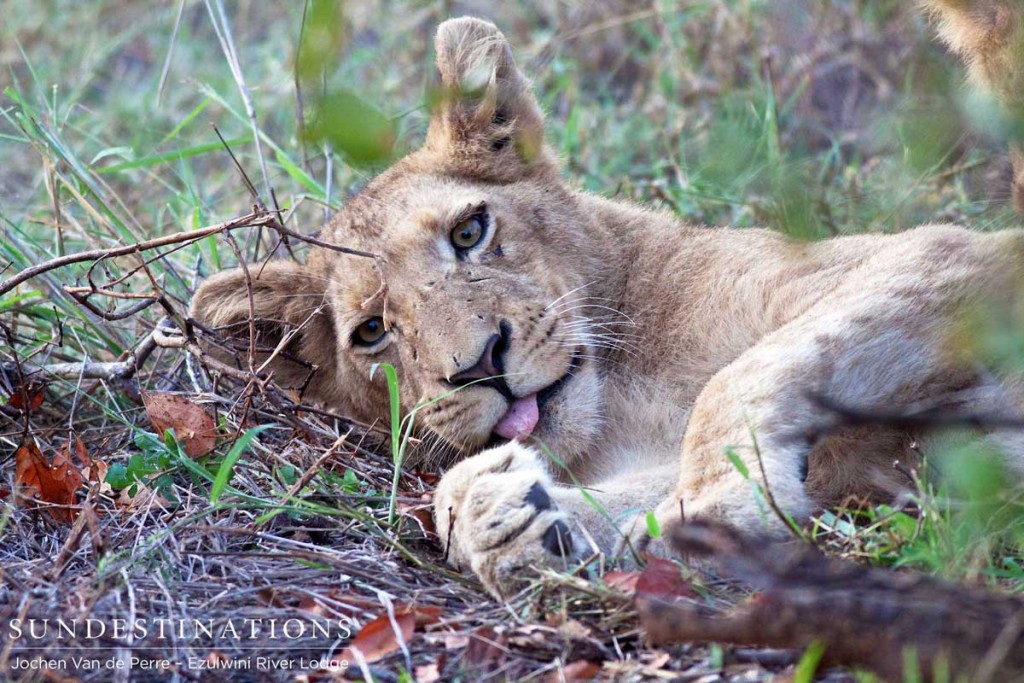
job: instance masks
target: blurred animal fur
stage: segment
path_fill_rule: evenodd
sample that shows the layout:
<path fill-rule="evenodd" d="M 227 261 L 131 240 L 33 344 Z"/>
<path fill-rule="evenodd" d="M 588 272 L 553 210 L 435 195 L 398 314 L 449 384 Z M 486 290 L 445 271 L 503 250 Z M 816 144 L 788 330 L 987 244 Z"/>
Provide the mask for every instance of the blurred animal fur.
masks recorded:
<path fill-rule="evenodd" d="M 994 96 L 1013 120 L 1024 124 L 1024 3 L 1013 0 L 919 0 L 921 6 L 936 18 L 939 36 L 948 46 L 966 62 L 971 80 L 984 91 Z M 1013 166 L 1012 192 L 1014 205 L 1019 212 L 1024 213 L 1024 142 L 1018 141 L 1011 144 L 1011 158 Z"/>

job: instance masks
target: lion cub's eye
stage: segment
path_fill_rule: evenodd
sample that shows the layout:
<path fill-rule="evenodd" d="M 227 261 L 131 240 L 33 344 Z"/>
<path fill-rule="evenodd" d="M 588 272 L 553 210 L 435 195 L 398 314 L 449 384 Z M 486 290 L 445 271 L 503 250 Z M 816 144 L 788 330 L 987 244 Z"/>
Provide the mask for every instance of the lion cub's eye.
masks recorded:
<path fill-rule="evenodd" d="M 353 343 L 360 346 L 372 346 L 382 339 L 386 333 L 384 323 L 382 317 L 375 317 L 362 322 L 356 329 L 353 335 Z"/>
<path fill-rule="evenodd" d="M 487 222 L 485 213 L 482 211 L 462 221 L 454 227 L 450 234 L 451 242 L 457 253 L 471 249 L 480 243 L 486 231 Z"/>

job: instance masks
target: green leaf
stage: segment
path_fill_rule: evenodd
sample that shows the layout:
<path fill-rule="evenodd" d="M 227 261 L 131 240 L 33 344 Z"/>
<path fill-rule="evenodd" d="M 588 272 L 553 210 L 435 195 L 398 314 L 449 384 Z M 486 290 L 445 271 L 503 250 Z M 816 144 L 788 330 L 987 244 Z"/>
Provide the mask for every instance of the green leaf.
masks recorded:
<path fill-rule="evenodd" d="M 652 539 L 656 539 L 661 537 L 662 533 L 658 522 L 653 511 L 649 511 L 646 515 L 646 523 L 648 535 Z"/>
<path fill-rule="evenodd" d="M 327 141 L 337 150 L 344 154 L 348 162 L 355 166 L 375 165 L 387 161 L 392 155 L 397 137 L 397 132 L 394 122 L 380 111 L 348 90 L 338 90 L 319 99 L 315 106 L 315 114 L 305 130 L 306 141 L 316 143 Z"/>
<path fill-rule="evenodd" d="M 389 504 L 388 521 L 389 525 L 393 525 L 396 519 L 397 496 L 402 462 L 404 458 L 405 448 L 412 431 L 415 410 L 411 413 L 403 436 L 400 415 L 400 406 L 399 385 L 396 371 L 392 365 L 387 363 L 376 363 L 371 366 L 370 376 L 371 380 L 379 367 L 385 373 L 389 394 L 392 444 L 393 474 Z"/>
<path fill-rule="evenodd" d="M 820 641 L 815 641 L 809 645 L 796 665 L 793 677 L 793 683 L 811 683 L 825 652 L 826 648 L 825 644 Z"/>
<path fill-rule="evenodd" d="M 746 465 L 736 451 L 735 447 L 729 446 L 726 450 L 726 456 L 740 475 L 745 479 L 749 479 L 749 471 Z"/>
<path fill-rule="evenodd" d="M 353 494 L 359 493 L 362 483 L 354 471 L 350 469 L 346 469 L 342 481 L 342 488 L 346 493 Z"/>
<path fill-rule="evenodd" d="M 386 363 L 374 363 L 371 367 L 370 377 L 372 380 L 378 368 L 382 370 L 385 374 L 389 395 L 391 424 L 390 428 L 392 439 L 392 458 L 397 467 L 401 451 L 401 428 L 399 394 L 399 387 L 397 373 L 393 365 Z"/>
<path fill-rule="evenodd" d="M 296 468 L 290 465 L 285 465 L 278 469 L 278 475 L 285 484 L 290 487 L 294 485 L 298 481 L 300 474 Z"/>
<path fill-rule="evenodd" d="M 122 463 L 114 463 L 109 466 L 105 482 L 109 484 L 113 489 L 118 490 L 124 489 L 132 484 L 134 480 L 129 474 L 128 468 Z"/>
<path fill-rule="evenodd" d="M 94 170 L 100 174 L 107 174 L 132 169 L 152 166 L 166 162 L 224 150 L 224 143 L 219 141 L 198 145 L 161 154 L 148 156 L 100 168 Z M 252 139 L 252 135 L 248 135 L 230 139 L 225 142 L 229 146 L 236 146 L 248 142 Z"/>
<path fill-rule="evenodd" d="M 234 466 L 249 444 L 258 434 L 268 429 L 274 425 L 262 425 L 246 431 L 234 444 L 220 465 L 210 491 L 210 504 L 215 504 L 219 499 L 227 485 L 233 472 Z"/>
<path fill-rule="evenodd" d="M 713 643 L 709 645 L 708 651 L 711 669 L 720 670 L 724 668 L 724 652 L 722 646 L 716 643 Z"/>

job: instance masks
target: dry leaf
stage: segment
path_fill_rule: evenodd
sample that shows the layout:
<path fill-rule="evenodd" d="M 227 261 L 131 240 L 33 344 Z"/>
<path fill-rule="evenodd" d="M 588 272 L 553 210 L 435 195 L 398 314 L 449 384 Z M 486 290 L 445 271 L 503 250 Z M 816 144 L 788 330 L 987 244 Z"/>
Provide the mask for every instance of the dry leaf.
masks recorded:
<path fill-rule="evenodd" d="M 671 561 L 649 555 L 647 565 L 636 580 L 635 591 L 637 595 L 651 596 L 664 598 L 685 597 L 693 597 L 695 594 L 690 583 L 682 578 L 679 566 Z"/>
<path fill-rule="evenodd" d="M 51 464 L 47 461 L 31 436 L 26 436 L 17 450 L 15 456 L 16 463 L 15 488 L 20 491 L 22 501 L 31 500 L 65 507 L 48 508 L 49 515 L 57 522 L 72 523 L 77 515 L 75 492 L 83 482 L 82 476 L 72 464 L 70 458 L 62 452 L 58 452 Z"/>
<path fill-rule="evenodd" d="M 146 507 L 151 505 L 160 509 L 165 510 L 170 509 L 170 502 L 157 491 L 146 486 L 140 482 L 133 484 L 136 488 L 135 495 L 130 495 L 129 492 L 132 486 L 127 487 L 121 490 L 119 497 L 114 501 L 116 506 L 124 510 L 129 512 L 142 507 Z"/>
<path fill-rule="evenodd" d="M 109 467 L 108 463 L 91 457 L 84 444 L 78 436 L 74 435 L 72 440 L 67 443 L 62 447 L 61 452 L 69 461 L 74 461 L 85 482 L 101 484 L 100 492 L 106 494 L 112 494 L 112 488 L 105 481 Z"/>
<path fill-rule="evenodd" d="M 398 510 L 400 515 L 414 520 L 419 527 L 426 539 L 435 543 L 439 541 L 433 516 L 431 503 L 423 504 L 415 504 L 399 503 Z"/>
<path fill-rule="evenodd" d="M 403 615 L 410 614 L 414 616 L 416 627 L 423 628 L 438 623 L 445 612 L 443 607 L 431 605 L 410 605 L 401 603 L 395 605 L 394 608 L 396 615 Z"/>
<path fill-rule="evenodd" d="M 418 479 L 424 488 L 432 489 L 436 487 L 440 480 L 441 476 L 435 472 L 426 472 L 417 470 L 406 474 L 407 477 Z"/>
<path fill-rule="evenodd" d="M 469 636 L 462 633 L 445 633 L 442 637 L 446 650 L 463 649 L 469 644 Z"/>
<path fill-rule="evenodd" d="M 640 576 L 640 572 L 634 571 L 627 572 L 621 571 L 609 571 L 602 577 L 606 586 L 627 594 L 634 593 Z"/>
<path fill-rule="evenodd" d="M 168 429 L 173 429 L 176 437 L 183 447 L 184 452 L 193 459 L 198 458 L 211 452 L 215 448 L 217 432 L 214 420 L 203 408 L 184 396 L 176 394 L 155 392 L 143 394 L 143 401 L 150 420 L 157 433 L 161 436 Z"/>
<path fill-rule="evenodd" d="M 355 664 L 357 660 L 353 652 L 357 650 L 365 662 L 370 663 L 377 662 L 389 654 L 399 650 L 402 642 L 408 642 L 413 635 L 416 623 L 416 616 L 411 613 L 395 614 L 394 623 L 398 628 L 398 634 L 387 614 L 378 617 L 365 625 L 342 654 L 341 659 L 347 661 L 351 665 Z"/>
<path fill-rule="evenodd" d="M 298 609 L 315 616 L 324 617 L 331 616 L 334 610 L 329 610 L 321 601 L 318 596 L 313 596 L 307 595 L 299 602 Z M 259 592 L 262 596 L 263 591 Z M 282 606 L 280 604 L 276 606 Z"/>
<path fill-rule="evenodd" d="M 222 666 L 231 660 L 229 656 L 213 648 L 208 654 L 205 659 L 208 668 L 215 670 L 219 667 Z"/>
<path fill-rule="evenodd" d="M 595 679 L 599 673 L 601 668 L 599 664 L 594 663 L 587 660 L 578 660 L 565 665 L 560 671 L 552 671 L 548 680 L 554 682 L 563 681 L 590 681 Z"/>
<path fill-rule="evenodd" d="M 19 410 L 31 412 L 39 409 L 44 403 L 46 384 L 39 381 L 28 381 L 12 393 L 8 401 L 8 405 Z"/>
<path fill-rule="evenodd" d="M 507 642 L 507 636 L 489 627 L 484 626 L 473 632 L 470 637 L 463 658 L 468 668 L 478 675 L 499 670 L 504 664 L 506 657 L 505 647 Z"/>
<path fill-rule="evenodd" d="M 264 605 L 270 607 L 286 607 L 287 603 L 282 598 L 283 593 L 276 588 L 266 587 L 257 591 L 256 595 L 262 600 Z M 311 598 L 306 598 L 301 602 L 305 604 L 307 599 L 318 607 L 320 605 Z M 315 610 L 307 609 L 300 604 L 299 608 L 308 611 L 313 611 Z"/>
<path fill-rule="evenodd" d="M 558 626 L 558 630 L 569 638 L 576 639 L 583 639 L 591 637 L 592 633 L 591 629 L 576 619 L 568 619 Z"/>
<path fill-rule="evenodd" d="M 639 659 L 644 665 L 645 669 L 655 671 L 662 669 L 671 662 L 672 657 L 669 653 L 662 651 L 654 651 L 647 653 L 642 653 Z"/>
<path fill-rule="evenodd" d="M 416 683 L 434 683 L 440 680 L 440 673 L 438 663 L 434 662 L 427 664 L 414 667 L 414 675 Z"/>

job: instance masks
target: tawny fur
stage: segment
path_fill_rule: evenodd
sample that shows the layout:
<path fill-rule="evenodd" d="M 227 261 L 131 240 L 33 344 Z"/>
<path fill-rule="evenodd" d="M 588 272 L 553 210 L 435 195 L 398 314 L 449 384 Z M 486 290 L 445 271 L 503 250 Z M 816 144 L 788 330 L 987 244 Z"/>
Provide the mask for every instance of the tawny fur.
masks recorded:
<path fill-rule="evenodd" d="M 1016 306 L 1024 274 L 1024 231 L 983 234 L 948 225 L 929 225 L 896 236 L 862 235 L 805 244 L 767 230 L 708 229 L 685 225 L 669 214 L 580 192 L 561 180 L 554 155 L 542 143 L 542 115 L 502 33 L 485 21 L 459 18 L 440 25 L 437 37 L 438 68 L 447 97 L 432 119 L 425 145 L 373 180 L 324 230 L 320 239 L 379 253 L 386 263 L 387 295 L 374 297 L 382 283 L 372 261 L 317 248 L 306 265 L 278 262 L 251 268 L 253 308 L 262 322 L 257 356 L 284 383 L 365 422 L 387 420 L 388 395 L 382 379 L 369 380 L 371 364 L 386 361 L 398 368 L 404 409 L 437 400 L 418 414 L 418 426 L 433 442 L 465 457 L 442 478 L 435 497 L 437 526 L 453 563 L 474 571 L 495 595 L 512 591 L 530 565 L 557 564 L 597 549 L 610 554 L 648 541 L 644 514 L 654 509 L 663 528 L 678 522 L 681 514 L 715 516 L 754 532 L 779 535 L 782 523 L 768 512 L 726 453 L 739 457 L 756 482 L 762 465 L 775 501 L 798 520 L 849 495 L 886 495 L 906 483 L 892 461 L 916 457 L 910 432 L 845 428 L 816 402 L 815 395 L 860 409 L 932 406 L 1013 413 L 1024 406 L 1016 385 L 951 343 L 968 312 L 995 296 L 993 305 Z M 516 397 L 540 391 L 566 375 L 575 352 L 583 362 L 543 409 L 529 444 L 512 443 L 482 452 L 510 402 L 491 386 L 469 386 L 453 393 L 452 378 L 474 364 L 503 322 L 512 333 L 504 357 L 507 386 Z M 202 326 L 228 328 L 246 347 L 250 302 L 245 273 L 237 269 L 210 277 L 195 296 L 191 313 Z M 492 224 L 485 238 L 464 260 L 456 258 L 448 237 L 457 221 L 485 204 Z M 386 315 L 391 327 L 379 349 L 353 346 L 353 330 L 369 317 Z M 1006 433 L 999 435 L 1013 466 L 1024 470 L 1024 442 Z"/>
<path fill-rule="evenodd" d="M 1024 3 L 1013 0 L 918 0 L 922 7 L 937 18 L 939 36 L 955 52 L 965 60 L 971 79 L 975 85 L 997 99 L 1018 128 L 1024 121 Z M 1018 139 L 1010 144 L 1010 154 L 1013 167 L 1012 193 L 1015 209 L 1024 214 L 1024 142 Z"/>

